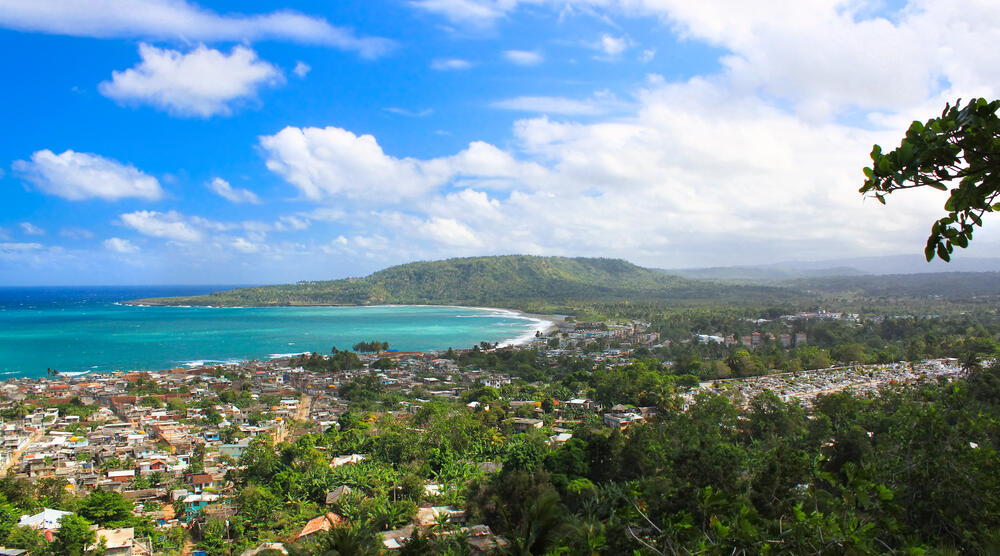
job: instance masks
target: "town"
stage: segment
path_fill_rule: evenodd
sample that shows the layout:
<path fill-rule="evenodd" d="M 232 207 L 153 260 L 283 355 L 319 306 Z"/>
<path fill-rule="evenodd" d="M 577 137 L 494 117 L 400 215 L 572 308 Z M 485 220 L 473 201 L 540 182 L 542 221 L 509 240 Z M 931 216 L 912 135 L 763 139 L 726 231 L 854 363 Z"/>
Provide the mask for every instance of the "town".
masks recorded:
<path fill-rule="evenodd" d="M 116 527 L 113 519 L 99 524 L 88 552 L 127 555 L 203 553 L 213 525 L 236 516 L 246 497 L 239 493 L 234 479 L 251 464 L 246 454 L 262 447 L 293 444 L 303 436 L 346 433 L 359 418 L 373 423 L 380 418 L 395 421 L 420 435 L 415 416 L 436 404 L 447 403 L 469 414 L 493 411 L 499 421 L 489 421 L 498 433 L 543 435 L 550 447 L 570 441 L 578 424 L 588 423 L 622 431 L 665 410 L 685 411 L 703 393 L 721 394 L 740 407 L 765 390 L 807 407 L 816 396 L 847 390 L 869 395 L 892 385 L 953 378 L 963 372 L 956 359 L 854 365 L 675 384 L 679 406 L 642 405 L 642 399 L 596 399 L 591 389 L 563 390 L 561 398 L 542 388 L 516 388 L 525 381 L 503 370 L 462 363 L 500 355 L 510 358 L 528 354 L 543 368 L 571 358 L 585 362 L 591 372 L 627 367 L 666 342 L 643 321 L 617 325 L 564 322 L 522 345 L 499 348 L 485 343 L 470 349 L 426 353 L 389 351 L 378 342 L 358 344 L 365 353 L 335 351 L 330 357 L 314 354 L 229 365 L 148 372 L 91 373 L 80 376 L 52 375 L 35 379 L 11 379 L 0 385 L 3 441 L 0 463 L 8 481 L 26 480 L 59 492 L 48 500 L 112 493 L 146 526 Z M 461 481 L 449 483 L 443 473 L 435 480 L 423 477 L 414 497 L 416 512 L 388 522 L 379 534 L 384 550 L 400 549 L 416 533 L 439 533 L 444 523 L 464 536 L 472 552 L 488 552 L 509 542 L 484 523 L 470 522 L 460 500 Z M 300 541 L 344 523 L 345 500 L 359 501 L 358 486 L 328 484 L 314 510 L 284 536 L 245 549 L 246 556 L 270 549 L 286 553 L 283 543 Z M 20 515 L 11 526 L 33 530 L 48 542 L 58 538 L 65 518 L 73 512 L 42 506 L 35 513 Z M 372 457 L 370 453 L 323 451 L 330 469 L 361 465 Z M 496 472 L 503 463 L 486 458 L 470 462 L 481 475 Z M 805 333 L 765 337 L 786 346 L 806 343 Z M 685 343 L 737 342 L 734 337 L 697 334 Z M 761 342 L 760 332 L 741 339 L 746 348 L 756 348 Z M 23 554 L 27 549 L 6 548 L 0 554 Z M 347 363 L 344 368 L 330 368 L 335 360 Z M 841 318 L 823 314 L 811 318 Z"/>

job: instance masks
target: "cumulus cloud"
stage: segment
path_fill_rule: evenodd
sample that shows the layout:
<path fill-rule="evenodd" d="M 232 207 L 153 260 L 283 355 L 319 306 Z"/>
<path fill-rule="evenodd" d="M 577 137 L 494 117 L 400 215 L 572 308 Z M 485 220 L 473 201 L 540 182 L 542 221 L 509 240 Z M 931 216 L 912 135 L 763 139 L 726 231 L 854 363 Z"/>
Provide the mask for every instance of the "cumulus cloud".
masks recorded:
<path fill-rule="evenodd" d="M 144 38 L 189 41 L 223 41 L 284 40 L 332 47 L 357 52 L 364 57 L 378 57 L 394 47 L 393 41 L 376 37 L 358 37 L 351 29 L 332 25 L 322 18 L 308 16 L 287 10 L 255 15 L 228 14 L 222 15 L 183 0 L 93 0 L 86 2 L 55 0 L 0 0 L 0 26 L 14 30 L 99 38 Z"/>
<path fill-rule="evenodd" d="M 597 42 L 593 44 L 594 48 L 602 52 L 609 57 L 616 57 L 625 51 L 628 47 L 628 41 L 622 37 L 617 37 L 604 33 Z"/>
<path fill-rule="evenodd" d="M 376 214 L 348 205 L 342 221 L 358 230 L 323 248 L 362 257 L 366 245 L 380 245 L 377 255 L 390 261 L 480 253 L 517 252 L 544 254 L 623 256 L 644 264 L 669 266 L 750 263 L 763 252 L 793 259 L 823 252 L 832 256 L 876 253 L 900 245 L 922 246 L 921 234 L 941 203 L 920 192 L 901 200 L 889 220 L 880 205 L 863 202 L 857 192 L 870 144 L 896 136 L 898 131 L 865 130 L 842 124 L 810 122 L 759 98 L 744 96 L 718 81 L 698 79 L 673 84 L 654 79 L 635 94 L 637 100 L 630 115 L 589 123 L 532 118 L 514 124 L 515 151 L 503 151 L 483 142 L 453 155 L 431 159 L 393 158 L 380 150 L 374 138 L 336 129 L 286 129 L 281 141 L 296 145 L 299 153 L 313 153 L 309 158 L 280 157 L 275 145 L 263 145 L 278 165 L 271 167 L 313 199 L 371 194 L 384 209 Z M 472 168 L 498 177 L 503 186 L 490 188 L 491 180 L 466 178 Z M 361 146 L 371 149 L 367 156 L 349 149 Z M 394 205 L 392 199 L 411 199 Z M 335 146 L 333 136 L 345 143 Z"/>
<path fill-rule="evenodd" d="M 22 232 L 28 235 L 44 235 L 46 234 L 45 230 L 36 226 L 30 222 L 21 222 L 19 225 L 22 230 Z"/>
<path fill-rule="evenodd" d="M 14 161 L 13 169 L 43 192 L 72 200 L 98 198 L 111 201 L 131 197 L 152 200 L 163 198 L 163 192 L 157 179 L 147 175 L 132 166 L 94 154 L 77 152 L 68 150 L 58 155 L 47 149 L 33 153 L 30 161 Z"/>
<path fill-rule="evenodd" d="M 123 254 L 130 254 L 139 252 L 140 248 L 128 240 L 116 237 L 112 237 L 104 241 L 103 244 L 106 249 L 113 252 Z"/>
<path fill-rule="evenodd" d="M 173 50 L 157 48 L 147 44 L 140 44 L 139 51 L 142 60 L 136 67 L 120 72 L 112 71 L 112 80 L 100 83 L 99 89 L 102 94 L 121 103 L 148 104 L 176 115 L 206 117 L 231 114 L 233 102 L 255 97 L 261 86 L 279 84 L 283 79 L 281 72 L 274 66 L 258 58 L 254 50 L 241 46 L 235 47 L 229 55 L 202 45 L 186 54 Z"/>
<path fill-rule="evenodd" d="M 467 149 L 449 157 L 426 160 L 394 157 L 386 154 L 372 135 L 358 135 L 337 127 L 317 128 L 287 127 L 276 134 L 259 138 L 267 159 L 267 167 L 293 185 L 307 198 L 318 200 L 326 198 L 345 198 L 368 203 L 397 203 L 423 195 L 456 179 L 500 188 L 514 180 L 543 171 L 535 164 L 518 162 L 508 153 L 482 142 L 471 143 Z"/>
<path fill-rule="evenodd" d="M 120 220 L 122 224 L 144 235 L 180 242 L 195 242 L 203 239 L 204 234 L 187 222 L 183 216 L 175 211 L 163 213 L 154 211 L 138 211 L 130 213 L 122 214 Z"/>
<path fill-rule="evenodd" d="M 432 70 L 441 71 L 446 71 L 463 70 L 471 68 L 474 64 L 471 62 L 463 59 L 453 58 L 448 59 L 437 59 L 433 60 L 430 66 Z"/>
<path fill-rule="evenodd" d="M 216 177 L 208 185 L 209 189 L 218 195 L 234 203 L 246 203 L 259 204 L 261 199 L 253 192 L 246 189 L 239 188 L 235 189 L 224 179 Z"/>
<path fill-rule="evenodd" d="M 508 50 L 504 52 L 504 57 L 509 61 L 517 65 L 528 66 L 538 65 L 544 61 L 544 57 L 540 53 L 535 51 L 515 50 Z"/>

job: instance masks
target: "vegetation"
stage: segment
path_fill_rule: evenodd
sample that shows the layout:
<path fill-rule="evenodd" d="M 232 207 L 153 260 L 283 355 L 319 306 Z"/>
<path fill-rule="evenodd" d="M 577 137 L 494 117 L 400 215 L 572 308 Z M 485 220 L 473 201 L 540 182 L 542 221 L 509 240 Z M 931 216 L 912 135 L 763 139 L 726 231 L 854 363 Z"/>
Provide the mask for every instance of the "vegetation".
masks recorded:
<path fill-rule="evenodd" d="M 696 308 L 723 312 L 733 309 L 751 313 L 773 309 L 783 313 L 834 305 L 857 312 L 891 313 L 897 311 L 932 313 L 955 313 L 981 307 L 983 302 L 1000 300 L 1000 273 L 936 273 L 889 276 L 869 276 L 845 271 L 846 277 L 804 277 L 753 284 L 687 279 L 636 266 L 621 260 L 509 256 L 471 258 L 409 264 L 389 268 L 365 278 L 230 290 L 196 298 L 169 298 L 141 301 L 145 303 L 231 305 L 375 304 L 379 303 L 452 304 L 504 307 L 539 313 L 571 315 L 578 320 L 652 318 L 663 313 Z M 376 342 L 360 342 L 355 350 L 374 348 Z"/>
<path fill-rule="evenodd" d="M 934 222 L 924 250 L 928 261 L 936 257 L 948 262 L 955 246 L 965 248 L 972 239 L 974 228 L 983 224 L 982 216 L 1000 209 L 1000 204 L 995 203 L 1000 192 L 1000 106 L 1000 99 L 989 102 L 981 98 L 975 98 L 962 108 L 960 99 L 954 106 L 947 104 L 940 117 L 930 119 L 924 123 L 913 121 L 898 149 L 885 154 L 879 145 L 874 146 L 871 155 L 873 166 L 864 169 L 866 181 L 859 191 L 885 204 L 886 195 L 905 189 L 928 187 L 946 192 L 954 182 L 944 208 L 948 215 Z"/>
<path fill-rule="evenodd" d="M 331 281 L 301 282 L 293 285 L 246 288 L 216 293 L 200 297 L 141 300 L 146 304 L 239 305 L 334 305 L 423 304 L 484 305 L 532 309 L 541 307 L 566 306 L 582 301 L 691 300 L 718 302 L 721 296 L 727 301 L 739 304 L 782 296 L 795 296 L 793 292 L 765 286 L 721 286 L 717 284 L 684 279 L 634 265 L 623 260 L 607 259 L 519 256 L 461 258 L 430 262 L 418 262 L 391 267 L 366 277 Z"/>
<path fill-rule="evenodd" d="M 629 400 L 657 406 L 659 415 L 621 431 L 583 420 L 574 426 L 571 440 L 550 447 L 545 429 L 516 435 L 503 423 L 517 415 L 499 395 L 547 397 L 557 385 L 512 385 L 510 391 L 471 390 L 463 401 L 433 401 L 407 419 L 349 412 L 341 418 L 341 428 L 274 445 L 265 437 L 254 439 L 230 477 L 238 485 L 233 501 L 239 512 L 227 521 L 211 520 L 198 546 L 212 554 L 235 554 L 266 541 L 293 537 L 305 521 L 332 509 L 348 523 L 288 545 L 290 554 L 378 554 L 380 542 L 374 532 L 405 526 L 413 520 L 419 504 L 455 504 L 467 511 L 471 523 L 485 523 L 507 540 L 504 554 L 740 554 L 995 553 L 1000 544 L 1000 457 L 1000 364 L 974 369 L 963 379 L 887 388 L 873 397 L 841 393 L 819 397 L 812 409 L 783 401 L 766 391 L 741 407 L 713 394 L 700 394 L 688 411 L 679 412 L 669 369 L 639 362 L 625 369 L 592 372 L 595 397 L 608 404 Z M 444 522 L 413 533 L 401 554 L 467 554 L 469 549 L 461 535 L 445 534 L 456 526 Z M 369 458 L 352 465 L 330 468 L 331 454 L 367 453 Z M 327 492 L 340 485 L 352 489 L 331 507 L 322 506 Z M 463 402 L 474 398 L 490 403 L 490 411 L 467 408 Z M 502 463 L 499 472 L 484 471 L 477 462 Z M 442 485 L 440 496 L 425 493 L 427 482 Z"/>

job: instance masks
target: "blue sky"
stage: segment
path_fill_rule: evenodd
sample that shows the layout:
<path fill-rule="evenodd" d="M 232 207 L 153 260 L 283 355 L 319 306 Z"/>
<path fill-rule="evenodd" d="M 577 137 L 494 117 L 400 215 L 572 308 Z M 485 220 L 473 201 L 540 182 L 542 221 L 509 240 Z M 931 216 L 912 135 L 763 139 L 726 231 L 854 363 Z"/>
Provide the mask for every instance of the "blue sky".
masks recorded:
<path fill-rule="evenodd" d="M 265 283 L 353 276 L 409 260 L 510 253 L 621 257 L 650 267 L 688 267 L 918 252 L 943 199 L 922 191 L 892 199 L 887 209 L 861 199 L 857 191 L 872 143 L 895 144 L 910 120 L 931 117 L 949 99 L 997 95 L 1000 55 L 980 46 L 998 43 L 1000 8 L 984 2 L 685 2 L 678 0 L 438 0 L 337 2 L 191 2 L 180 0 L 104 0 L 86 3 L 0 0 L 0 64 L 9 85 L 0 92 L 5 133 L 0 138 L 0 284 Z M 967 255 L 991 256 L 999 245 L 987 226 Z M 941 25 L 963 33 L 940 34 Z"/>

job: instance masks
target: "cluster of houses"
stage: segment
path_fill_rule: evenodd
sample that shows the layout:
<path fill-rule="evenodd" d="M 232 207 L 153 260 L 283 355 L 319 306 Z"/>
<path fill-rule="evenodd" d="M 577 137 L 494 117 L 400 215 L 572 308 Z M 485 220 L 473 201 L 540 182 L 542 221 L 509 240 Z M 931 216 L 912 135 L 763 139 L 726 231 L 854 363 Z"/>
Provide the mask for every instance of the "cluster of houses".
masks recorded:
<path fill-rule="evenodd" d="M 439 353 L 386 352 L 362 355 L 363 368 L 320 373 L 294 366 L 294 360 L 253 361 L 221 367 L 10 380 L 0 385 L 3 436 L 0 463 L 3 471 L 16 477 L 65 479 L 65 489 L 81 495 L 93 489 L 116 490 L 135 503 L 135 513 L 149 517 L 160 527 L 184 526 L 196 532 L 212 517 L 227 518 L 235 513 L 226 477 L 253 439 L 264 434 L 277 443 L 301 432 L 293 423 L 308 423 L 312 431 L 338 427 L 338 420 L 350 405 L 338 396 L 342 385 L 362 377 L 375 375 L 387 388 L 459 400 L 464 392 L 484 385 L 500 389 L 513 382 L 511 376 L 491 370 L 464 368 Z M 820 393 L 846 389 L 868 391 L 888 384 L 959 373 L 956 361 L 938 360 L 912 366 L 906 363 L 838 368 L 709 382 L 684 395 L 688 403 L 699 389 L 712 389 L 746 401 L 767 388 L 785 399 L 806 403 Z M 619 405 L 606 409 L 588 398 L 552 400 L 556 407 L 543 410 L 541 402 L 530 400 L 508 402 L 516 415 L 505 422 L 517 434 L 544 429 L 552 446 L 572 438 L 571 428 L 586 413 L 598 415 L 605 426 L 620 429 L 651 417 L 656 409 Z M 644 322 L 620 326 L 563 324 L 555 335 L 539 337 L 527 345 L 549 356 L 583 352 L 595 339 L 613 340 L 616 347 L 587 355 L 608 365 L 628 362 L 632 348 L 660 341 Z M 453 507 L 426 506 L 408 528 L 381 533 L 385 548 L 396 549 L 419 528 L 464 532 L 474 547 L 486 551 L 505 543 L 484 525 L 464 524 L 464 513 Z M 151 554 L 149 539 L 137 539 L 133 530 L 99 530 L 109 554 Z M 22 517 L 23 524 L 45 531 L 49 538 L 58 531 L 59 511 L 47 508 L 38 514 Z M 307 523 L 298 538 L 326 530 L 343 520 L 329 512 Z M 389 414 L 410 415 L 428 400 L 413 396 Z M 361 454 L 333 457 L 330 465 L 351 465 L 365 458 Z M 344 487 L 328 494 L 328 505 L 344 494 Z M 375 368 L 376 361 L 392 360 L 388 368 Z M 476 401 L 467 404 L 474 410 L 483 410 Z M 433 499 L 435 485 L 427 485 Z M 30 406 L 42 409 L 17 411 Z"/>
<path fill-rule="evenodd" d="M 690 403 L 699 391 L 706 390 L 725 395 L 743 406 L 755 396 L 765 391 L 772 391 L 785 402 L 796 401 L 808 407 L 817 396 L 842 391 L 850 391 L 860 394 L 874 393 L 887 386 L 926 380 L 935 380 L 940 377 L 951 378 L 964 372 L 956 359 L 936 359 L 917 363 L 901 362 L 885 364 L 844 366 L 790 373 L 781 373 L 736 379 L 725 379 L 701 383 L 699 387 L 683 395 L 686 404 Z"/>

